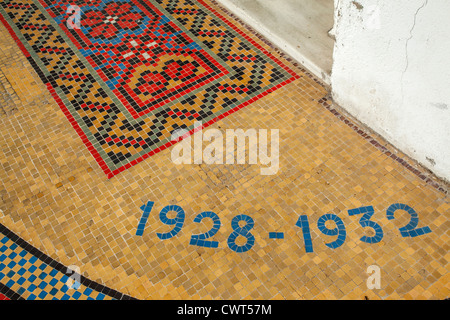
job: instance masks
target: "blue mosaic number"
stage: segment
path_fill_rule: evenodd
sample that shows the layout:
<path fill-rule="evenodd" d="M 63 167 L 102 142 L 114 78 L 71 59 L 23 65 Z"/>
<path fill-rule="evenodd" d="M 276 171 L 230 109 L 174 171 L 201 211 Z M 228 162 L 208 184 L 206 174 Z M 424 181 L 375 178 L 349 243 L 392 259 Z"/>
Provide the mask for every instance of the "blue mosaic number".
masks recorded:
<path fill-rule="evenodd" d="M 326 235 L 333 236 L 338 236 L 336 240 L 330 243 L 326 243 L 326 246 L 333 249 L 340 247 L 344 243 L 346 239 L 346 231 L 345 226 L 341 218 L 334 214 L 325 214 L 318 219 L 317 225 L 320 231 Z M 325 222 L 330 220 L 336 222 L 336 227 L 333 229 L 329 229 L 325 226 Z"/>
<path fill-rule="evenodd" d="M 254 246 L 255 242 L 255 237 L 249 232 L 254 226 L 254 221 L 249 215 L 241 215 L 235 216 L 232 220 L 231 224 L 233 231 L 228 238 L 227 242 L 230 249 L 236 252 L 240 253 L 245 252 L 249 250 Z M 238 236 L 242 236 L 248 239 L 247 240 L 246 245 L 238 246 L 235 242 Z M 238 226 L 240 221 L 245 221 L 246 225 L 242 227 Z"/>
<path fill-rule="evenodd" d="M 395 211 L 400 210 L 404 210 L 408 212 L 411 216 L 410 221 L 407 225 L 399 229 L 402 236 L 405 237 L 414 237 L 425 234 L 431 233 L 431 229 L 428 226 L 420 228 L 416 228 L 419 221 L 418 216 L 415 210 L 408 205 L 402 204 L 397 203 L 390 206 L 387 210 L 387 219 L 391 220 L 395 219 L 394 215 Z"/>
<path fill-rule="evenodd" d="M 204 218 L 209 218 L 213 220 L 213 226 L 211 230 L 203 234 L 193 235 L 191 236 L 190 245 L 195 245 L 203 247 L 214 248 L 218 248 L 218 241 L 214 241 L 204 240 L 214 236 L 219 230 L 221 226 L 220 219 L 216 213 L 212 212 L 203 212 L 194 217 L 194 222 L 200 223 Z"/>
<path fill-rule="evenodd" d="M 372 205 L 348 210 L 350 216 L 361 214 L 363 214 L 359 221 L 360 225 L 363 227 L 369 227 L 375 230 L 375 235 L 370 237 L 366 236 L 361 237 L 360 240 L 367 243 L 377 243 L 381 241 L 384 235 L 381 226 L 377 223 L 373 221 L 370 221 L 370 219 L 374 213 L 374 209 Z"/>
<path fill-rule="evenodd" d="M 166 240 L 171 238 L 177 235 L 181 230 L 183 226 L 185 219 L 185 215 L 184 211 L 180 206 L 174 205 L 168 205 L 162 209 L 159 215 L 160 219 L 164 224 L 169 225 L 175 225 L 174 229 L 172 231 L 165 233 L 157 233 L 158 238 L 162 240 Z M 167 218 L 167 213 L 171 211 L 175 211 L 177 214 L 175 218 L 171 219 Z"/>
<path fill-rule="evenodd" d="M 254 220 L 248 215 L 241 214 L 234 217 L 231 222 L 232 231 L 227 240 L 228 247 L 235 252 L 240 253 L 249 251 L 255 244 L 255 237 L 250 231 L 254 226 Z M 318 229 L 324 234 L 330 236 L 337 236 L 336 240 L 325 245 L 332 249 L 335 249 L 343 245 L 346 239 L 346 229 L 343 221 L 335 214 L 324 214 L 318 219 L 317 224 Z M 167 225 L 174 226 L 171 231 L 164 233 L 157 233 L 158 238 L 162 240 L 170 239 L 176 236 L 181 230 L 185 221 L 185 212 L 179 205 L 168 205 L 161 210 L 159 215 L 161 222 Z M 192 234 L 189 244 L 202 247 L 211 248 L 218 248 L 219 244 L 218 241 L 207 240 L 217 234 L 221 226 L 221 222 L 219 216 L 215 213 L 208 210 L 197 215 L 193 221 L 200 224 L 204 218 L 212 219 L 213 225 L 209 231 L 202 234 Z M 414 237 L 432 232 L 428 226 L 417 228 L 419 220 L 418 216 L 415 210 L 409 206 L 404 204 L 397 203 L 390 206 L 387 210 L 387 218 L 391 220 L 395 219 L 394 214 L 397 210 L 403 210 L 409 213 L 410 217 L 409 223 L 403 227 L 399 229 L 402 237 Z M 371 244 L 378 243 L 383 239 L 384 235 L 382 228 L 378 223 L 370 220 L 374 214 L 374 210 L 373 206 L 366 206 L 348 210 L 349 216 L 362 215 L 358 223 L 364 228 L 372 228 L 376 234 L 372 236 L 362 236 L 359 240 Z M 301 229 L 306 253 L 314 252 L 311 235 L 310 226 L 307 215 L 301 215 L 298 219 L 295 225 Z M 139 222 L 136 233 L 137 236 L 142 236 L 150 213 L 155 203 L 150 201 L 141 207 L 143 214 Z M 269 232 L 269 239 L 284 239 L 284 232 Z M 246 238 L 246 244 L 237 246 L 236 241 L 239 236 Z M 335 221 L 336 227 L 331 229 L 325 226 L 326 221 Z M 173 210 L 176 214 L 176 218 L 168 218 L 167 214 Z M 241 227 L 239 222 L 245 222 L 245 225 Z"/>
<path fill-rule="evenodd" d="M 142 236 L 145 228 L 146 223 L 148 219 L 149 215 L 152 210 L 154 203 L 155 202 L 149 201 L 148 202 L 146 205 L 144 205 L 139 209 L 143 210 L 143 214 L 140 220 L 139 224 L 137 228 L 136 235 L 138 236 Z"/>
<path fill-rule="evenodd" d="M 313 248 L 311 236 L 310 231 L 309 223 L 307 215 L 301 215 L 295 225 L 301 228 L 303 233 L 303 237 L 305 246 L 305 251 L 308 252 L 314 252 Z"/>

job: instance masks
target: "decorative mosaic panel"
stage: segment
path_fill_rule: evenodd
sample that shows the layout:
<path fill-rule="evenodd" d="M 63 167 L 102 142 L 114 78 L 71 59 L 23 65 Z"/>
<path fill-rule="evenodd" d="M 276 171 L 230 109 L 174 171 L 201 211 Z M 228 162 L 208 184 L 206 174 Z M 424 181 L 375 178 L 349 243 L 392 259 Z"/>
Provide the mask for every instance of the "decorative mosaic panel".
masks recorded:
<path fill-rule="evenodd" d="M 0 18 L 13 36 L 59 105 L 90 151 L 109 178 L 175 143 L 170 137 L 176 129 L 185 129 L 193 133 L 195 123 L 200 121 L 205 127 L 296 79 L 298 76 L 212 8 L 202 1 L 175 0 L 72 0 L 70 5 L 79 9 L 81 20 L 79 28 L 73 28 L 70 23 L 74 13 L 66 0 L 5 0 L 0 5 Z"/>

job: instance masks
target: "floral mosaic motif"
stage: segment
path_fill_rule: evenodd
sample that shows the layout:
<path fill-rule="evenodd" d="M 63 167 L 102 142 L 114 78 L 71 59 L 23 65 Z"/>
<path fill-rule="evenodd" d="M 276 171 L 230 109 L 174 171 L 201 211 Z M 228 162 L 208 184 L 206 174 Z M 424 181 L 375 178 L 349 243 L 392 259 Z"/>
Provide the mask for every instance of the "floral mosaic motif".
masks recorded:
<path fill-rule="evenodd" d="M 123 34 L 128 31 L 134 31 L 140 28 L 143 21 L 144 21 L 144 14 L 134 6 L 127 2 L 109 2 L 107 3 L 100 3 L 100 6 L 94 9 L 90 9 L 84 12 L 84 16 L 82 20 L 82 25 L 85 29 L 87 34 L 94 38 L 106 39 L 117 38 L 118 34 Z"/>

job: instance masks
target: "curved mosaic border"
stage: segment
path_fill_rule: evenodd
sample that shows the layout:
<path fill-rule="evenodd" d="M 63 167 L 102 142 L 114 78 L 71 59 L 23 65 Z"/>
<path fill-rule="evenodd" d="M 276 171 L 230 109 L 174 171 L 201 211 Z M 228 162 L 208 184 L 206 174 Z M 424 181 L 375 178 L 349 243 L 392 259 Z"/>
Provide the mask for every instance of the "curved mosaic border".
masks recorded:
<path fill-rule="evenodd" d="M 2 300 L 37 300 L 41 299 L 64 300 L 135 300 L 135 298 L 117 291 L 113 289 L 91 280 L 73 271 L 67 267 L 53 259 L 21 238 L 3 225 L 4 224 L 0 224 L 0 301 L 4 297 L 6 298 Z M 70 277 L 79 280 L 78 288 L 70 288 L 66 284 Z"/>

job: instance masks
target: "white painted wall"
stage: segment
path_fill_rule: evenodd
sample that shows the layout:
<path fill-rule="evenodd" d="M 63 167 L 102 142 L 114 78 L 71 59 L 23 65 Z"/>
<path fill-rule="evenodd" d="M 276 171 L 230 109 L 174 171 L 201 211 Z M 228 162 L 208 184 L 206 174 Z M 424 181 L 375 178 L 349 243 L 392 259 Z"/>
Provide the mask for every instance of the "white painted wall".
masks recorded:
<path fill-rule="evenodd" d="M 337 9 L 335 28 L 335 36 L 334 61 L 331 78 L 332 92 L 334 101 L 361 121 L 383 136 L 394 145 L 442 178 L 450 182 L 450 0 L 335 0 Z"/>

